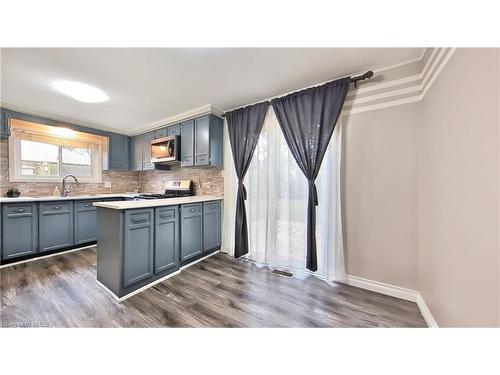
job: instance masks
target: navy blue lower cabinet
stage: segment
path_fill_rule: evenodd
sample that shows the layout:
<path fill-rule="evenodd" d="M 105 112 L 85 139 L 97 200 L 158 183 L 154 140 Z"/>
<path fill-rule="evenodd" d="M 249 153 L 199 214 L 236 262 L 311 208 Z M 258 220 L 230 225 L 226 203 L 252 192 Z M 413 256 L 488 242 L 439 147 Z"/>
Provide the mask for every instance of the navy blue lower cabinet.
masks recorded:
<path fill-rule="evenodd" d="M 129 210 L 125 211 L 125 228 L 123 262 L 123 284 L 125 288 L 150 277 L 153 275 L 154 252 L 154 209 L 138 209 L 136 210 Z"/>
<path fill-rule="evenodd" d="M 94 201 L 76 201 L 74 204 L 74 244 L 78 245 L 97 241 L 97 222 L 96 207 L 92 205 Z"/>
<path fill-rule="evenodd" d="M 220 201 L 213 201 L 209 202 L 203 202 L 203 251 L 209 251 L 215 249 L 220 248 L 221 244 L 221 206 Z"/>
<path fill-rule="evenodd" d="M 2 209 L 2 259 L 6 260 L 18 257 L 25 256 L 36 253 L 37 251 L 38 225 L 37 208 L 36 204 L 30 203 L 23 203 L 21 204 L 3 204 Z"/>
<path fill-rule="evenodd" d="M 73 229 L 73 201 L 52 201 L 52 202 L 39 203 L 39 252 L 43 252 L 50 251 L 73 246 L 74 242 Z"/>
<path fill-rule="evenodd" d="M 203 249 L 202 242 L 203 242 L 202 223 L 202 203 L 196 203 L 194 204 L 185 204 L 181 205 L 181 262 L 188 260 L 201 254 Z"/>
<path fill-rule="evenodd" d="M 171 269 L 172 270 L 178 269 L 179 265 L 179 260 L 180 242 L 178 206 L 155 208 L 155 274 Z"/>

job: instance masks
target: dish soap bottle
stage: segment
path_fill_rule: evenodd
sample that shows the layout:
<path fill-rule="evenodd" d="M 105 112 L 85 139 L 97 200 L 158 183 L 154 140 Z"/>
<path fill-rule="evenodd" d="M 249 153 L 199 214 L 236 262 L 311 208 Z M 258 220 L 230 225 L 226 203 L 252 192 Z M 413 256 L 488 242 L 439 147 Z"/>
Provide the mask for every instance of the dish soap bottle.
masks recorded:
<path fill-rule="evenodd" d="M 60 197 L 61 195 L 57 185 L 55 187 L 52 195 L 55 197 Z"/>

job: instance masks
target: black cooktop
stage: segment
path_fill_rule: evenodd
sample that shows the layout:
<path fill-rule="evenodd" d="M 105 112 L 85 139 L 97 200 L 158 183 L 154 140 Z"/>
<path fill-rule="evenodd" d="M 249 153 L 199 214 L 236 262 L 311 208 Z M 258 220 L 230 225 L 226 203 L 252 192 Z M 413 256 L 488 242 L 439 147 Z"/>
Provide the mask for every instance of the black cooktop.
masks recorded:
<path fill-rule="evenodd" d="M 169 194 L 140 194 L 139 193 L 138 198 L 143 199 L 157 199 L 176 198 L 186 196 L 183 194 L 167 193 Z"/>

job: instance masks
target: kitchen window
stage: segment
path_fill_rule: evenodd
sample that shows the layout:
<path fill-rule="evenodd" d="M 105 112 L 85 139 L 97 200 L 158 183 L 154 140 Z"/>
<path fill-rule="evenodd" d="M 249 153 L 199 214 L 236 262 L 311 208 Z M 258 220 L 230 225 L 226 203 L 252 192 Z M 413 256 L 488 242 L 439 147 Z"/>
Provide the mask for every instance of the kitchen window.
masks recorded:
<path fill-rule="evenodd" d="M 54 127 L 12 119 L 11 124 L 11 136 L 9 140 L 9 176 L 11 182 L 45 182 L 60 181 L 64 175 L 73 174 L 82 182 L 102 182 L 102 153 L 107 144 L 107 138 L 100 136 L 59 127 Z"/>

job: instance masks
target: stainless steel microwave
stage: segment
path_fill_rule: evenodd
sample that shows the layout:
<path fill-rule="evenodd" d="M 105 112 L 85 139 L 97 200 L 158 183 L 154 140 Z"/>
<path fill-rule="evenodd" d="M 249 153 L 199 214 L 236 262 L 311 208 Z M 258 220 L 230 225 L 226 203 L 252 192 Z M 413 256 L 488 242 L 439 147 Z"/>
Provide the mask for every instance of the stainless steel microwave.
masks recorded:
<path fill-rule="evenodd" d="M 169 136 L 151 140 L 151 162 L 156 163 L 164 163 L 166 164 L 180 162 L 180 136 Z"/>

